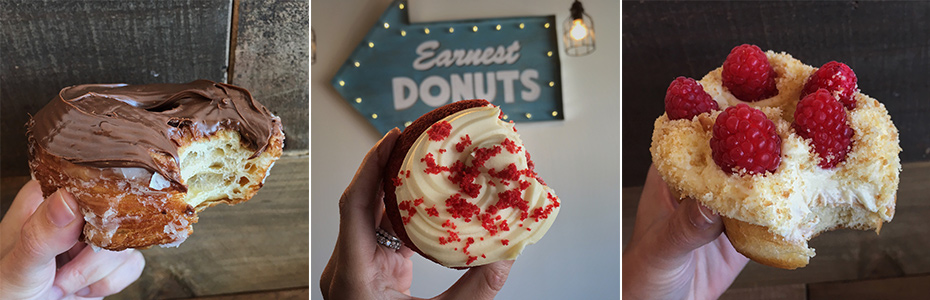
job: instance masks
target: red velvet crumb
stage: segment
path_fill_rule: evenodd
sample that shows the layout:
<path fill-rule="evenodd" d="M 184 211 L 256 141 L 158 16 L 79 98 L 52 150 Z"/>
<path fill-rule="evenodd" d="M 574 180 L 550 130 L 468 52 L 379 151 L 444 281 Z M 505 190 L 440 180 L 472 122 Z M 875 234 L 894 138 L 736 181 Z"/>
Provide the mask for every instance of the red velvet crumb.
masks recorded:
<path fill-rule="evenodd" d="M 467 260 L 466 265 L 469 265 L 478 259 L 477 258 L 476 256 L 469 256 L 468 258 L 468 262 Z"/>
<path fill-rule="evenodd" d="M 454 194 L 446 200 L 446 211 L 452 214 L 452 218 L 464 218 L 466 222 L 469 222 L 471 217 L 480 213 L 480 208 L 464 199 L 463 200 L 459 194 Z"/>
<path fill-rule="evenodd" d="M 535 165 L 530 156 L 529 152 L 525 152 L 524 151 L 527 162 L 528 168 L 530 171 L 534 171 L 535 167 Z"/>
<path fill-rule="evenodd" d="M 460 188 L 459 192 L 473 198 L 477 198 L 480 192 L 481 185 L 474 183 L 475 179 L 481 174 L 477 167 L 473 166 L 467 166 L 461 161 L 456 161 L 452 166 L 450 170 L 451 174 L 448 178 L 453 184 L 457 184 Z"/>
<path fill-rule="evenodd" d="M 444 153 L 448 151 L 445 149 L 439 149 L 438 152 L 440 153 Z"/>
<path fill-rule="evenodd" d="M 521 190 L 517 189 L 507 190 L 498 194 L 498 202 L 494 204 L 497 208 L 502 209 L 506 208 L 511 207 L 518 209 L 523 212 L 521 219 L 522 220 L 526 218 L 527 212 L 529 209 L 529 203 L 522 198 L 522 194 Z"/>
<path fill-rule="evenodd" d="M 520 175 L 524 172 L 518 170 L 515 163 L 512 163 L 502 170 L 498 172 L 495 169 L 491 169 L 487 172 L 493 177 L 498 178 L 502 180 L 509 180 L 514 181 L 519 180 Z"/>
<path fill-rule="evenodd" d="M 502 239 L 501 241 L 502 245 L 509 245 L 509 240 L 507 239 Z"/>
<path fill-rule="evenodd" d="M 402 183 L 401 178 L 397 177 L 393 177 L 392 179 L 391 177 L 394 186 L 397 187 L 402 185 Z"/>
<path fill-rule="evenodd" d="M 449 219 L 447 219 L 442 225 L 442 227 L 449 227 L 453 229 L 455 229 L 458 227 Z"/>
<path fill-rule="evenodd" d="M 401 211 L 405 211 L 409 214 L 405 217 L 402 217 L 402 220 L 405 225 L 409 223 L 411 219 L 412 216 L 416 214 L 416 210 L 415 206 L 411 205 L 411 201 L 407 200 L 409 201 L 403 201 L 398 204 L 398 209 Z"/>
<path fill-rule="evenodd" d="M 433 207 L 427 208 L 426 209 L 427 214 L 430 216 L 434 217 L 438 217 L 439 215 L 438 211 L 437 210 L 434 205 Z"/>
<path fill-rule="evenodd" d="M 428 153 L 425 157 L 420 160 L 426 163 L 426 167 L 424 170 L 425 173 L 430 174 L 438 174 L 444 171 L 449 171 L 449 168 L 445 166 L 441 166 L 437 164 L 434 158 L 432 153 Z"/>
<path fill-rule="evenodd" d="M 496 145 L 490 148 L 479 148 L 474 151 L 474 155 L 475 157 L 472 163 L 474 167 L 482 167 L 486 161 L 500 153 L 501 153 L 501 147 Z"/>
<path fill-rule="evenodd" d="M 554 209 L 555 207 L 559 207 L 557 203 L 553 204 L 549 204 L 544 207 L 546 208 L 540 207 L 536 208 L 530 216 L 530 218 L 532 218 L 539 223 L 540 219 L 547 219 L 548 217 Z"/>
<path fill-rule="evenodd" d="M 491 214 L 486 213 L 479 216 L 479 218 L 482 223 L 482 227 L 486 229 L 489 233 L 489 235 L 494 236 L 499 230 L 497 224 L 494 223 L 494 220 Z"/>
<path fill-rule="evenodd" d="M 472 142 L 469 135 L 467 133 L 465 136 L 461 137 L 461 141 L 456 144 L 455 147 L 458 152 L 464 152 L 466 147 L 471 146 Z"/>
<path fill-rule="evenodd" d="M 415 199 L 413 203 L 415 205 L 413 206 L 418 206 L 422 204 L 424 201 L 424 199 L 422 198 L 417 198 L 419 199 Z"/>
<path fill-rule="evenodd" d="M 515 154 L 519 152 L 522 148 L 523 147 L 519 146 L 514 142 L 508 138 L 504 138 L 506 139 L 501 143 L 510 153 Z"/>
<path fill-rule="evenodd" d="M 430 126 L 430 127 L 427 131 L 430 140 L 435 141 L 440 141 L 446 138 L 450 134 L 452 127 L 450 123 L 446 121 L 439 121 Z"/>
<path fill-rule="evenodd" d="M 470 245 L 474 243 L 475 241 L 473 237 L 468 237 L 467 241 L 466 239 L 466 244 L 464 248 L 463 249 L 463 253 L 467 255 L 469 254 L 468 247 L 469 249 Z"/>
<path fill-rule="evenodd" d="M 440 245 L 444 245 L 455 241 L 461 241 L 461 240 L 456 232 L 452 230 L 447 230 L 447 233 L 449 233 L 449 237 L 448 238 L 444 237 L 439 237 L 439 239 Z"/>

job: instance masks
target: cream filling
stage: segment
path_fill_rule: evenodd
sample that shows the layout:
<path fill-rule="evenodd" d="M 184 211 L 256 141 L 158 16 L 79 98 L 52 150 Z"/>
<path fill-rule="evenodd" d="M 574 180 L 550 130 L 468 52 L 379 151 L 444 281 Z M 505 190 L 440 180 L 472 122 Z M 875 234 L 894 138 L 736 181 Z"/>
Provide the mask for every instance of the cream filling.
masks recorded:
<path fill-rule="evenodd" d="M 817 164 L 819 158 L 812 154 L 811 145 L 796 134 L 779 129 L 782 140 L 782 161 L 777 170 L 764 176 L 742 176 L 737 174 L 729 175 L 723 172 L 713 160 L 710 146 L 703 137 L 696 136 L 696 148 L 689 154 L 683 152 L 684 156 L 693 155 L 700 159 L 677 158 L 678 161 L 692 161 L 696 163 L 682 165 L 683 173 L 692 173 L 696 175 L 681 178 L 687 186 L 697 187 L 701 190 L 712 191 L 698 197 L 709 207 L 722 214 L 744 221 L 768 227 L 774 233 L 792 242 L 809 240 L 816 232 L 815 227 L 820 220 L 811 211 L 818 206 L 858 206 L 870 212 L 884 215 L 876 197 L 884 182 L 877 178 L 867 180 L 854 176 L 848 161 L 829 169 L 822 169 Z M 776 120 L 776 127 L 785 128 L 790 125 L 783 120 Z M 867 169 L 882 166 L 858 165 Z M 763 109 L 768 115 L 771 109 Z M 890 222 L 890 216 L 884 219 Z"/>
<path fill-rule="evenodd" d="M 446 266 L 453 267 L 477 266 L 501 260 L 514 260 L 527 245 L 535 243 L 546 233 L 558 214 L 560 202 L 551 189 L 528 172 L 518 175 L 519 180 L 506 180 L 493 176 L 513 164 L 516 170 L 528 170 L 528 158 L 522 142 L 511 124 L 499 120 L 500 110 L 492 105 L 462 110 L 436 123 L 448 122 L 451 126 L 450 134 L 439 141 L 430 140 L 430 130 L 424 131 L 407 153 L 395 183 L 398 206 L 405 223 L 406 233 L 419 250 Z M 473 198 L 451 179 L 456 161 L 470 167 L 484 156 L 480 153 L 496 147 L 500 149 L 499 153 L 490 157 L 483 166 L 477 168 L 478 174 L 473 183 L 481 186 Z M 513 203 L 525 203 L 525 210 L 515 207 L 507 207 L 500 202 L 500 195 L 514 194 L 518 197 Z M 427 172 L 429 154 L 435 162 L 435 168 L 449 167 L 453 170 Z M 467 137 L 472 142 L 460 152 L 455 148 Z M 505 145 L 506 139 L 513 143 L 512 152 Z M 492 207 L 506 207 L 495 212 Z M 461 199 L 458 206 L 455 200 L 456 195 Z M 470 211 L 461 207 L 473 207 Z"/>

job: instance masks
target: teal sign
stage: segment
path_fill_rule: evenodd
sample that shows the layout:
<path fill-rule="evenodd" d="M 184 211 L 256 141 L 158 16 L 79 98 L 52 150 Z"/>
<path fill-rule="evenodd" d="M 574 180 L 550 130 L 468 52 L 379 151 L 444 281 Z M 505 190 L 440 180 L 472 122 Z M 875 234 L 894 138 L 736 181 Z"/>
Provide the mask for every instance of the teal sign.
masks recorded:
<path fill-rule="evenodd" d="M 445 104 L 465 99 L 485 99 L 500 107 L 508 120 L 519 122 L 557 120 L 563 119 L 561 75 L 555 16 L 527 17 L 409 24 L 405 1 L 395 1 L 383 14 L 335 75 L 331 83 L 345 100 L 383 134 L 395 127 L 403 128 L 423 114 Z"/>

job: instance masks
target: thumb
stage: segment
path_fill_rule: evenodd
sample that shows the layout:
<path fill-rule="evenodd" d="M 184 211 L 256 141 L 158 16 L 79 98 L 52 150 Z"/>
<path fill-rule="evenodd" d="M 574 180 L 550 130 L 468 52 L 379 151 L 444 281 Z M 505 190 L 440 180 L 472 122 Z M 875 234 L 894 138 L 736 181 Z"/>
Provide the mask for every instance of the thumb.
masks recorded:
<path fill-rule="evenodd" d="M 490 264 L 472 268 L 465 273 L 453 286 L 437 297 L 437 299 L 473 299 L 477 300 L 486 299 L 493 299 L 502 288 L 509 274 L 511 268 L 514 262 L 513 260 L 497 261 Z"/>
<path fill-rule="evenodd" d="M 656 250 L 655 255 L 670 261 L 684 260 L 692 251 L 714 240 L 722 233 L 723 229 L 721 218 L 711 210 L 693 199 L 685 198 L 664 224 L 664 228 L 660 228 L 655 247 L 652 248 Z"/>
<path fill-rule="evenodd" d="M 19 239 L 9 254 L 2 258 L 3 274 L 3 283 L 4 289 L 29 294 L 37 294 L 41 292 L 30 289 L 44 289 L 54 280 L 55 270 L 55 257 L 71 248 L 77 241 L 84 224 L 77 204 L 71 194 L 63 190 L 59 190 L 48 197 L 24 223 Z"/>
<path fill-rule="evenodd" d="M 338 240 L 353 251 L 365 249 L 361 251 L 373 251 L 376 246 L 375 239 L 371 237 L 377 225 L 376 220 L 383 212 L 383 203 L 379 196 L 382 188 L 380 184 L 383 176 L 383 170 L 387 164 L 395 142 L 401 132 L 395 128 L 390 131 L 368 152 L 351 182 L 344 192 L 339 202 L 340 214 L 340 228 Z M 349 257 L 357 257 L 351 253 Z"/>

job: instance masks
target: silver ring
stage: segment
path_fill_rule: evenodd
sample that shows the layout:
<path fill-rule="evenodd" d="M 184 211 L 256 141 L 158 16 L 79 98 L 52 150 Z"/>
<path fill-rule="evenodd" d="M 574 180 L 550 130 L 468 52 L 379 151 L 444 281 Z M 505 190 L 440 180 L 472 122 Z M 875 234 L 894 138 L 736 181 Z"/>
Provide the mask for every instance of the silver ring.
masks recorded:
<path fill-rule="evenodd" d="M 382 229 L 378 228 L 375 233 L 376 240 L 378 244 L 385 246 L 394 250 L 398 250 L 402 246 L 403 242 L 398 238 L 387 232 Z"/>

